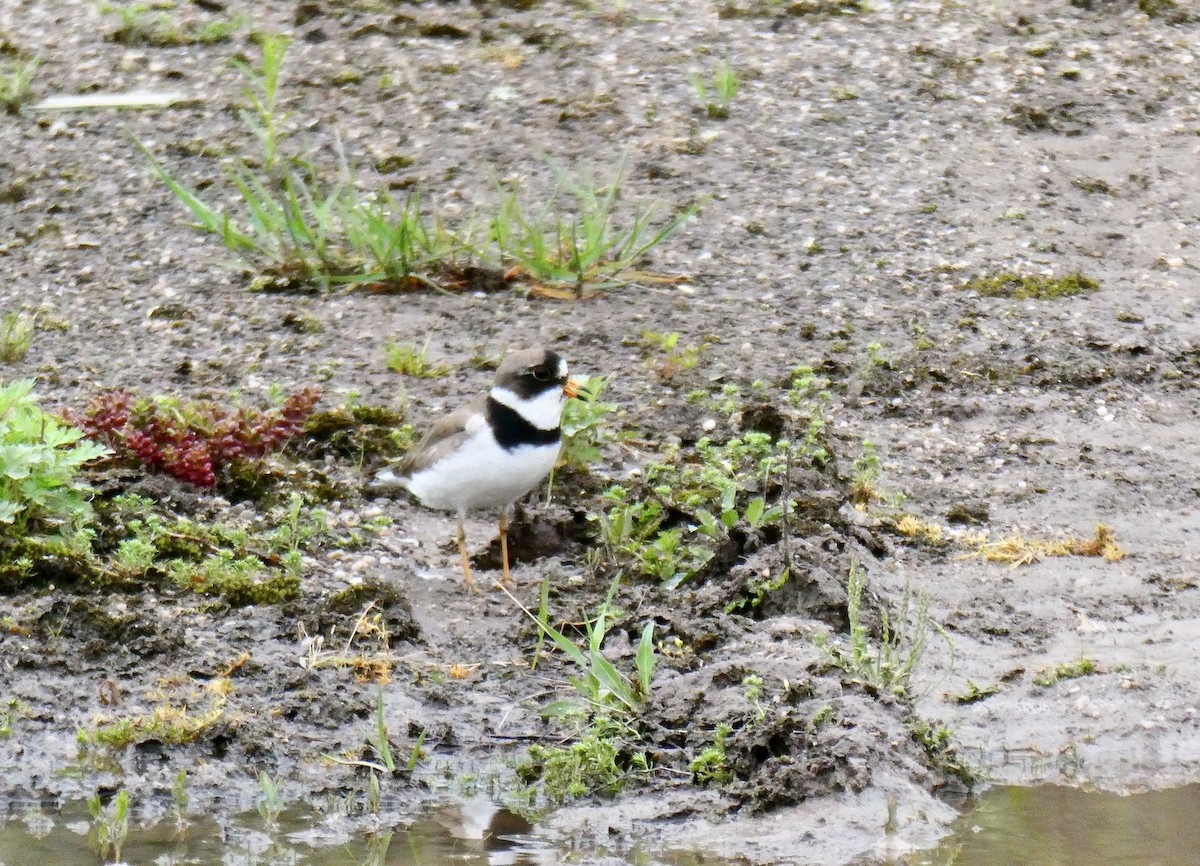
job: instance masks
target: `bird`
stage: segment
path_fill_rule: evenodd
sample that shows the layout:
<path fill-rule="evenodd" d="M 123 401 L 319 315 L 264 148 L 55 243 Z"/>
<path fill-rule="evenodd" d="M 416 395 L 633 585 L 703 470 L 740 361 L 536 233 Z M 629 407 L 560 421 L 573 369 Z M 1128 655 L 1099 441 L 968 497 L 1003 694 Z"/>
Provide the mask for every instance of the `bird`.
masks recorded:
<path fill-rule="evenodd" d="M 468 557 L 464 525 L 467 513 L 476 509 L 498 509 L 502 564 L 502 585 L 510 582 L 507 541 L 508 524 L 514 503 L 532 490 L 553 470 L 562 445 L 561 416 L 567 398 L 577 396 L 579 383 L 568 376 L 567 362 L 552 350 L 540 348 L 512 351 L 503 358 L 488 392 L 436 422 L 398 462 L 376 474 L 370 488 L 377 490 L 404 488 L 426 507 L 455 512 L 457 519 L 457 541 L 464 577 L 469 591 L 477 592 Z"/>

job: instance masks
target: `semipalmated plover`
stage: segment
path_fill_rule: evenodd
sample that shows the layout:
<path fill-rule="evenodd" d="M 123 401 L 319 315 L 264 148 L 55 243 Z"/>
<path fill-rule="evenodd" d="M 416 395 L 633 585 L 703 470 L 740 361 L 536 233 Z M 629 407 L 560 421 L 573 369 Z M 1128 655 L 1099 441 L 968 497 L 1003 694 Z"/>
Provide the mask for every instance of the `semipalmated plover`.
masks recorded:
<path fill-rule="evenodd" d="M 537 486 L 553 469 L 561 447 L 560 418 L 566 398 L 575 396 L 577 384 L 568 378 L 567 362 L 551 350 L 534 349 L 509 353 L 500 364 L 489 393 L 436 422 L 423 437 L 392 469 L 386 469 L 375 476 L 372 488 L 403 487 L 429 508 L 455 511 L 457 518 L 457 539 L 464 576 L 469 588 L 475 590 L 465 542 L 464 520 L 469 510 L 498 508 L 502 563 L 502 582 L 510 582 L 507 545 L 508 520 L 514 503 Z"/>

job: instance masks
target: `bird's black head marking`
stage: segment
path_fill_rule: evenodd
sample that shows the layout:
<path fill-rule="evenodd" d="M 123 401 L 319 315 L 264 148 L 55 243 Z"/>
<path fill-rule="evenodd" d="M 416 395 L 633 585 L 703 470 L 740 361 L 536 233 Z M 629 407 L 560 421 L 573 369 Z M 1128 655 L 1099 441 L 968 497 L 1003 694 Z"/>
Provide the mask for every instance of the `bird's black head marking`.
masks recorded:
<path fill-rule="evenodd" d="M 523 399 L 531 399 L 547 391 L 564 389 L 567 382 L 566 364 L 558 354 L 549 350 L 531 350 L 510 355 L 501 366 L 497 373 L 495 384 L 508 389 Z"/>

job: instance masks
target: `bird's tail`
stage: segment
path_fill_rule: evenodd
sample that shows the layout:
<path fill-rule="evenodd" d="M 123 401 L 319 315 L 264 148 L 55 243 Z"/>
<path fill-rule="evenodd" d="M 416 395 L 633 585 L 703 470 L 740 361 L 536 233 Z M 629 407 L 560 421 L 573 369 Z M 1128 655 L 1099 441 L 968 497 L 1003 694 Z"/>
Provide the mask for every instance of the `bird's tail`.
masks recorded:
<path fill-rule="evenodd" d="M 398 475 L 389 468 L 386 468 L 377 473 L 373 477 L 364 487 L 364 492 L 370 494 L 384 494 L 407 489 L 409 479 Z"/>

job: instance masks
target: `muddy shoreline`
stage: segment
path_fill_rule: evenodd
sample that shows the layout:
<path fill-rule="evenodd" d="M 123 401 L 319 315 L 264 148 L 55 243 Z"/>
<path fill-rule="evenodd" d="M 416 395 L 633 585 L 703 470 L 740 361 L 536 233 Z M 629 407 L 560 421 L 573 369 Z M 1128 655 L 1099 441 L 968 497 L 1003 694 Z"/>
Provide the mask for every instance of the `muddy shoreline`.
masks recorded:
<path fill-rule="evenodd" d="M 164 809 L 181 768 L 195 809 L 230 815 L 254 806 L 265 771 L 300 802 L 335 796 L 365 808 L 371 761 L 381 674 L 385 727 L 402 769 L 386 777 L 381 815 L 406 821 L 428 804 L 484 793 L 537 815 L 539 831 L 589 857 L 611 851 L 689 849 L 756 862 L 867 863 L 937 840 L 971 781 L 1060 782 L 1124 791 L 1194 783 L 1200 770 L 1194 689 L 1200 621 L 1200 451 L 1195 434 L 1199 340 L 1195 170 L 1200 119 L 1195 16 L 1165 3 L 756 2 L 175 4 L 173 38 L 118 36 L 119 18 L 87 2 L 15 1 L 0 11 L 3 60 L 41 57 L 25 108 L 0 122 L 0 314 L 20 313 L 36 324 L 27 352 L 0 365 L 0 384 L 31 377 L 44 407 L 75 412 L 109 389 L 262 406 L 308 385 L 322 389 L 318 411 L 389 410 L 392 422 L 293 445 L 271 459 L 273 494 L 254 500 L 137 472 L 94 477 L 100 500 L 139 490 L 175 517 L 264 533 L 287 525 L 287 483 L 324 491 L 314 540 L 296 541 L 297 591 L 270 603 L 238 604 L 159 581 L 140 587 L 41 578 L 0 597 L 0 700 L 12 731 L 0 738 L 3 813 L 128 787 L 147 810 Z M 282 148 L 332 178 L 347 164 L 364 190 L 421 191 L 423 204 L 457 223 L 489 210 L 510 185 L 548 201 L 560 170 L 601 182 L 625 163 L 617 220 L 652 202 L 662 218 L 700 203 L 696 217 L 638 264 L 646 279 L 559 301 L 495 279 L 477 292 L 322 290 L 250 291 L 258 274 L 190 220 L 133 140 L 189 185 L 233 202 L 227 166 L 257 146 L 243 119 L 245 76 L 228 61 L 258 62 L 258 32 L 288 33 Z M 573 730 L 540 714 L 550 700 L 572 696 L 570 661 L 547 651 L 531 671 L 539 629 L 504 593 L 465 593 L 451 543 L 453 519 L 363 489 L 402 422 L 420 426 L 487 384 L 490 362 L 512 345 L 551 345 L 581 373 L 609 376 L 599 451 L 524 510 L 514 596 L 535 612 L 547 577 L 551 615 L 581 639 L 618 570 L 625 570 L 605 653 L 631 671 L 642 626 L 653 621 L 660 660 L 631 745 L 617 760 L 634 778 L 622 791 L 551 805 L 516 776 L 532 745 L 570 743 Z M 699 575 L 674 587 L 605 558 L 598 520 L 615 485 L 649 498 L 655 462 L 686 472 L 702 462 L 704 434 L 721 444 L 758 434 L 807 445 L 738 494 L 798 502 L 789 523 L 728 533 Z M 902 694 L 832 664 L 829 646 L 850 647 L 847 583 L 862 571 L 864 624 L 878 647 L 885 613 L 925 640 Z M 977 555 L 985 543 L 1092 538 L 1097 523 L 1109 527 L 1123 557 L 1033 554 L 1019 566 Z M 179 90 L 187 99 L 165 110 L 45 112 L 31 106 L 49 95 Z M 210 722 L 183 743 L 157 733 L 108 749 L 94 732 L 164 706 Z M 1056 281 L 1077 273 L 1097 284 L 1081 294 L 1020 296 L 1003 275 Z M 696 87 L 726 60 L 741 82 L 721 119 Z M 444 375 L 408 376 L 387 367 L 389 345 L 423 346 Z M 725 723 L 727 776 L 700 783 L 694 765 Z M 478 570 L 495 567 L 494 524 L 482 514 L 467 527 Z M 210 42 L 192 36 L 219 19 L 230 31 Z"/>

